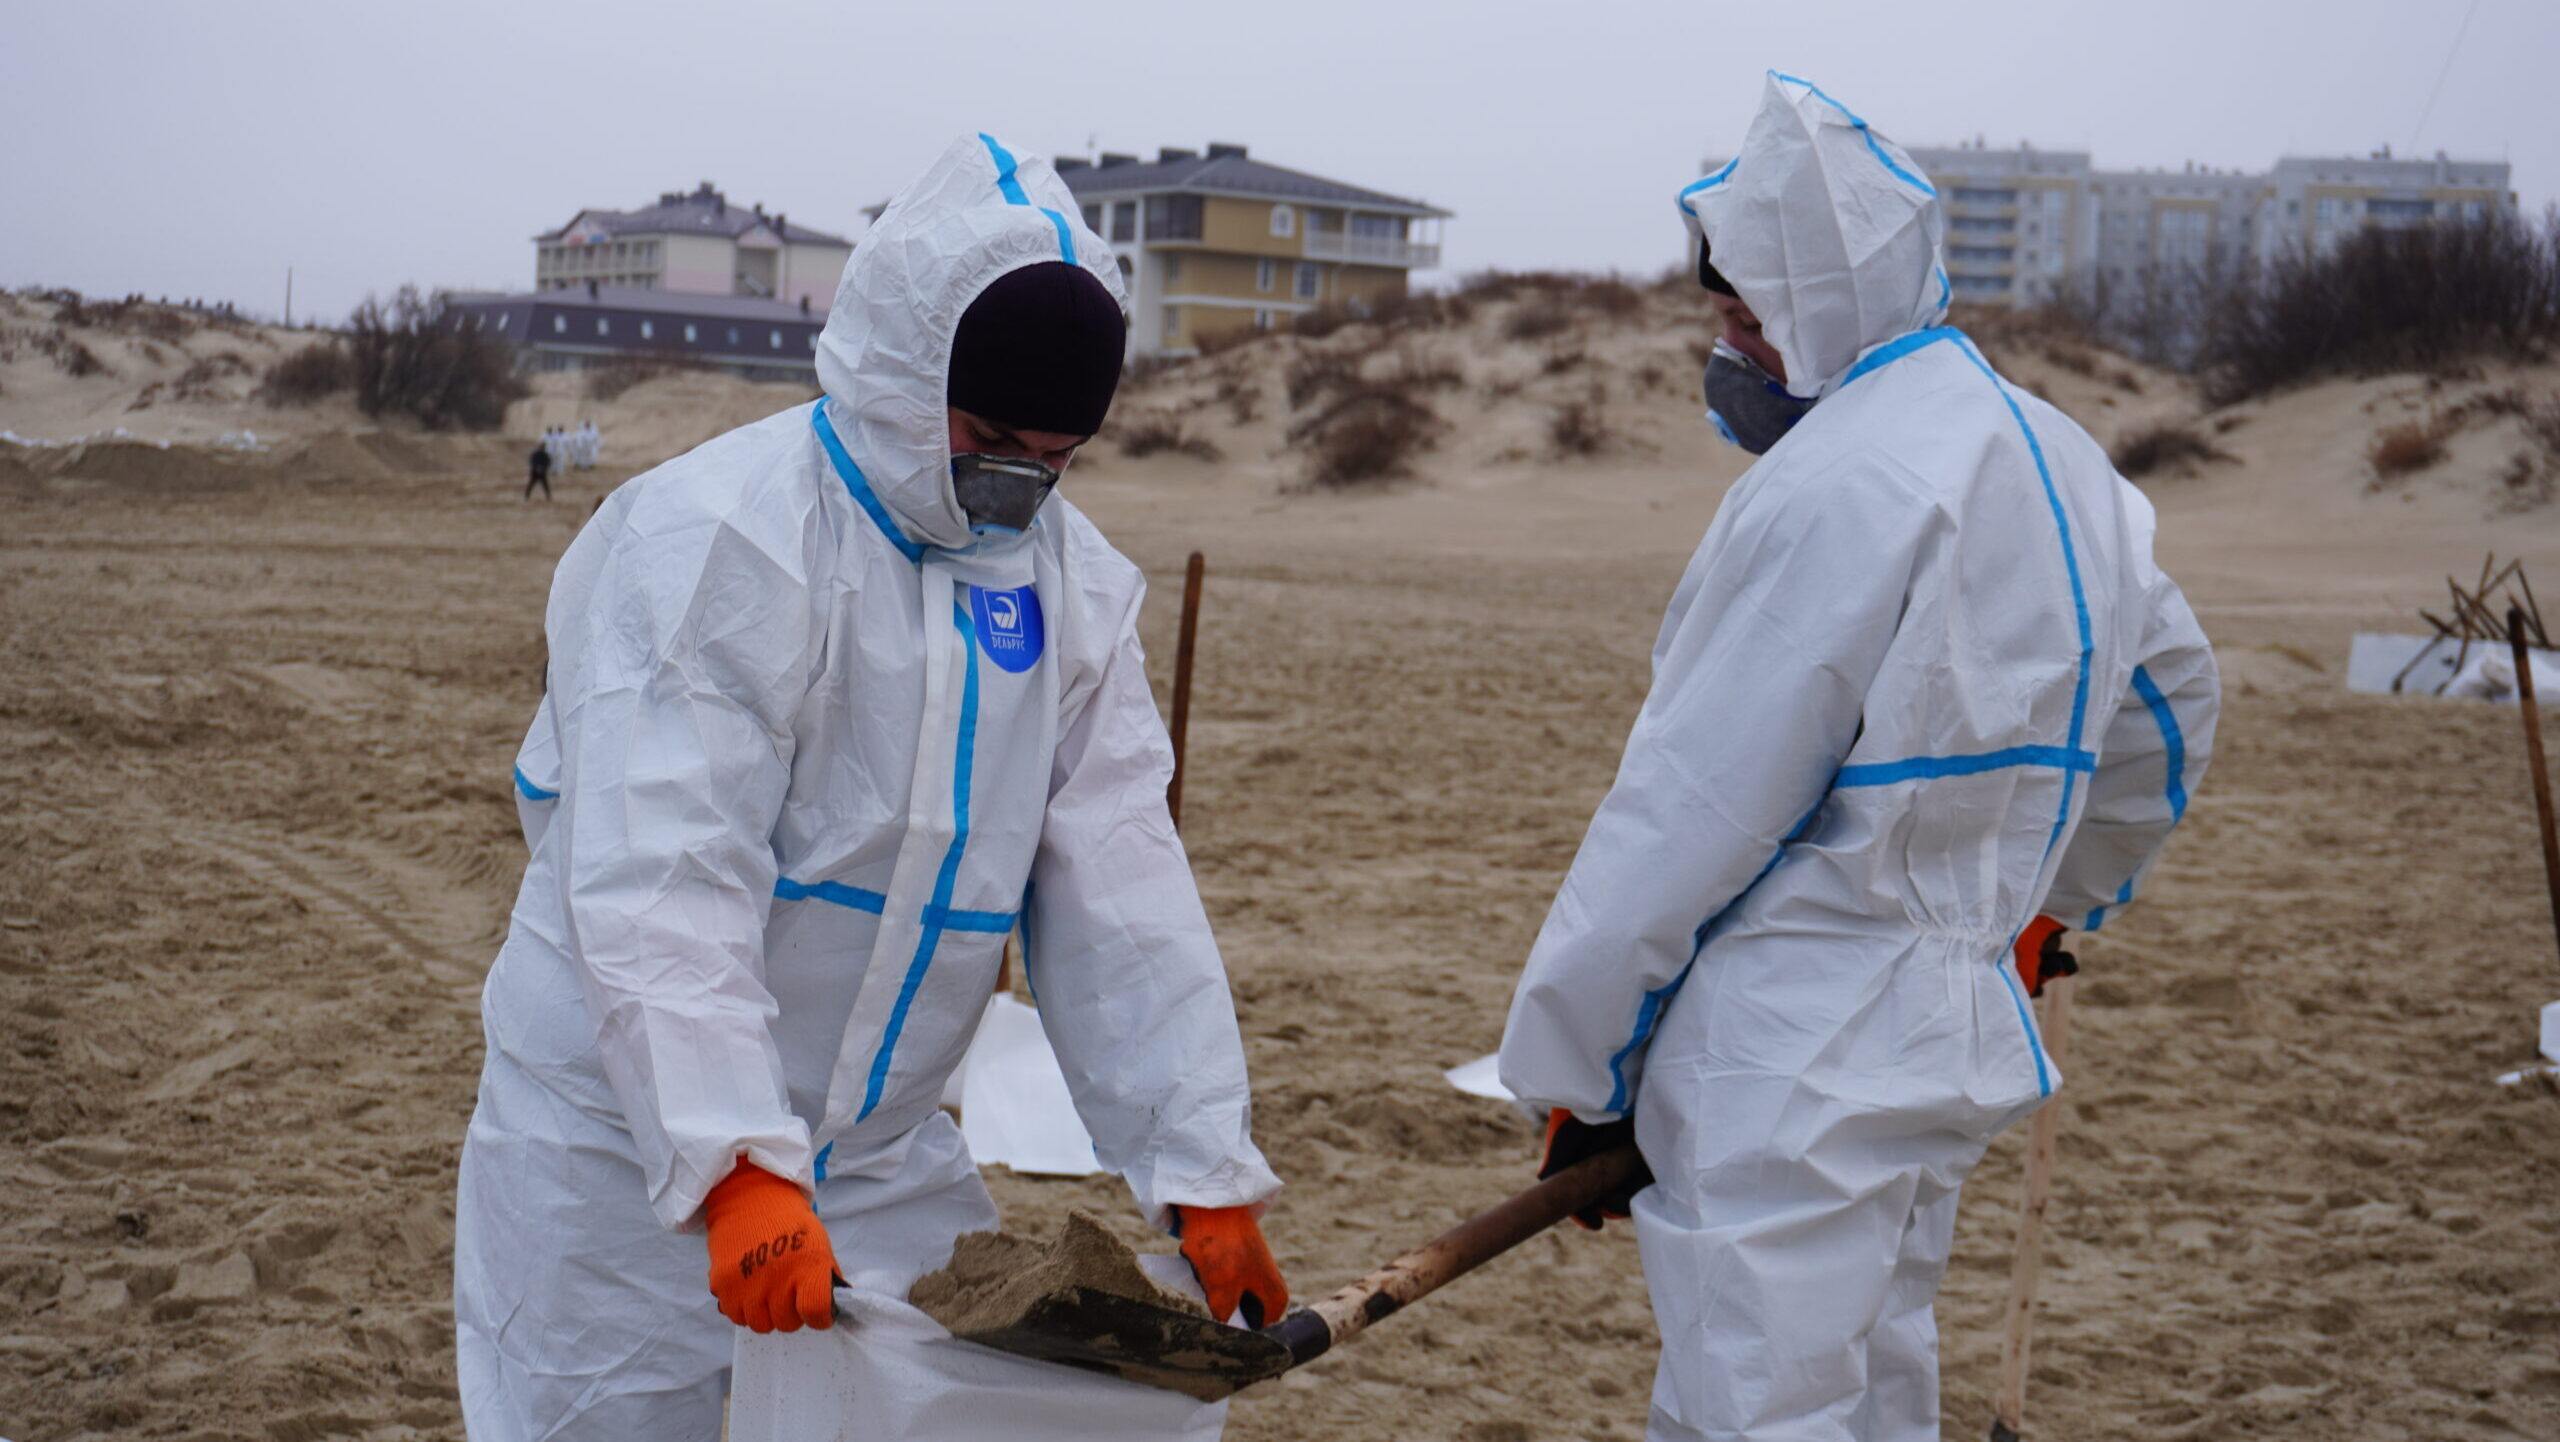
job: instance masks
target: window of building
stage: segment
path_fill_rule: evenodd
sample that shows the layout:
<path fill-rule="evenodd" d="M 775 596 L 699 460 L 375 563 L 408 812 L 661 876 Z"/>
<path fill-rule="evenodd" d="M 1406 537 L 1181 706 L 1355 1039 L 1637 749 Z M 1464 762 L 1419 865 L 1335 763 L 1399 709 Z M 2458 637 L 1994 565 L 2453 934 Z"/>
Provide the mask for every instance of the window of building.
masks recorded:
<path fill-rule="evenodd" d="M 1164 258 L 1164 273 L 1166 281 L 1170 283 L 1179 280 L 1182 267 L 1182 257 L 1178 254 L 1167 254 Z"/>
<path fill-rule="evenodd" d="M 740 333 L 739 328 L 732 326 L 727 328 L 726 337 L 727 344 L 734 346 L 739 343 Z"/>
<path fill-rule="evenodd" d="M 683 328 L 683 340 L 689 344 L 696 343 L 698 339 L 698 327 L 692 323 L 686 323 Z"/>
<path fill-rule="evenodd" d="M 1258 260 L 1256 274 L 1256 289 L 1260 292 L 1270 292 L 1276 284 L 1276 260 L 1266 257 Z"/>
<path fill-rule="evenodd" d="M 1179 306 L 1167 305 L 1163 310 L 1163 335 L 1169 339 L 1179 335 Z"/>
<path fill-rule="evenodd" d="M 652 321 L 644 319 L 639 324 L 639 335 L 641 339 L 646 340 L 652 339 L 654 335 L 654 327 Z"/>
<path fill-rule="evenodd" d="M 1268 309 L 1255 309 L 1253 322 L 1255 330 L 1266 331 L 1271 328 L 1274 313 Z"/>
<path fill-rule="evenodd" d="M 1349 233 L 1356 236 L 1391 239 L 1400 237 L 1398 217 L 1379 214 L 1353 213 L 1349 220 Z"/>
<path fill-rule="evenodd" d="M 1284 203 L 1272 206 L 1269 223 L 1271 236 L 1285 238 L 1294 236 L 1296 227 L 1296 214 L 1293 207 Z"/>
<path fill-rule="evenodd" d="M 1204 233 L 1204 200 L 1202 196 L 1175 194 L 1155 197 L 1146 207 L 1143 229 L 1144 239 L 1151 241 L 1182 240 L 1201 240 Z"/>
<path fill-rule="evenodd" d="M 1953 198 L 1957 204 L 2000 205 L 2012 205 L 2017 202 L 2018 194 L 2014 189 L 1967 188 L 1957 188 Z"/>
<path fill-rule="evenodd" d="M 783 333 L 779 329 L 775 329 L 770 332 L 770 348 L 778 350 L 783 346 Z"/>
<path fill-rule="evenodd" d="M 566 315 L 554 315 L 554 326 L 555 334 L 565 334 L 567 327 Z"/>
<path fill-rule="evenodd" d="M 1080 212 L 1085 225 L 1098 234 L 1102 230 L 1103 221 L 1100 203 L 1087 203 L 1082 206 Z"/>
<path fill-rule="evenodd" d="M 599 316 L 596 321 L 596 334 L 601 337 L 609 335 L 609 318 Z"/>
<path fill-rule="evenodd" d="M 1137 223 L 1137 205 L 1135 201 L 1119 201 L 1112 206 L 1110 239 L 1115 242 L 1126 242 L 1136 239 Z"/>
<path fill-rule="evenodd" d="M 1298 299 L 1313 300 L 1319 296 L 1321 277 L 1320 267 L 1314 263 L 1302 261 L 1296 264 L 1293 292 Z"/>

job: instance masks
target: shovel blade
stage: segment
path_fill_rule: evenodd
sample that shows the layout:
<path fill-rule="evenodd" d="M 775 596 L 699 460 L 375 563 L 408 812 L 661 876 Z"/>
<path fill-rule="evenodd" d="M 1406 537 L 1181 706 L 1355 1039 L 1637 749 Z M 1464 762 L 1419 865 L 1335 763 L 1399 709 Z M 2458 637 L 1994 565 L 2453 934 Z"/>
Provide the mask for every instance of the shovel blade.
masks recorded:
<path fill-rule="evenodd" d="M 1045 1294 L 1006 1324 L 954 1334 L 961 1340 L 1027 1357 L 1116 1375 L 1132 1381 L 1212 1402 L 1287 1370 L 1293 1360 L 1288 1347 L 1258 1332 L 1223 1325 L 1201 1316 L 1082 1287 L 1072 1287 Z"/>

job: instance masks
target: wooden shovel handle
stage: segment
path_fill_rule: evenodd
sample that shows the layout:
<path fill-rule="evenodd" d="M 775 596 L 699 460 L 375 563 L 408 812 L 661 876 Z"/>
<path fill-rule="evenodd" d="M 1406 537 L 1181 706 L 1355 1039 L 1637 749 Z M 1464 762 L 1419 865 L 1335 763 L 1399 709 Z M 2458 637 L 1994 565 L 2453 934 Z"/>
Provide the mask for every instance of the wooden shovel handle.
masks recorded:
<path fill-rule="evenodd" d="M 1309 1361 L 1375 1323 L 1623 1187 L 1642 1163 L 1636 1147 L 1626 1146 L 1588 1157 L 1469 1219 L 1264 1331 L 1289 1348 L 1296 1363 Z"/>

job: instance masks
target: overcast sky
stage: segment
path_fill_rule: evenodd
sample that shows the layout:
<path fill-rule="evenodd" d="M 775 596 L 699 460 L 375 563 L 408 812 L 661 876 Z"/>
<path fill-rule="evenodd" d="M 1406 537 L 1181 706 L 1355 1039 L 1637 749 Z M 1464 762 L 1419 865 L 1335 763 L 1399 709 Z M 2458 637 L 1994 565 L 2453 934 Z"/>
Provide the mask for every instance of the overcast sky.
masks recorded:
<path fill-rule="evenodd" d="M 0 0 L 0 283 L 227 299 L 272 315 L 293 266 L 296 312 L 332 317 L 397 284 L 520 290 L 531 285 L 533 236 L 587 207 L 632 208 L 699 181 L 845 235 L 960 132 L 987 129 L 1017 148 L 1059 155 L 1241 141 L 1259 158 L 1451 209 L 1446 266 L 1660 269 L 1682 245 L 1669 195 L 1742 134 L 1769 66 L 1811 79 L 1911 146 L 1971 139 L 2092 150 L 2100 167 L 2265 167 L 2281 154 L 2396 152 L 2508 160 L 2528 211 L 2560 198 L 2560 103 L 2548 72 L 2560 49 L 2560 5 L 2547 0 L 2164 0 L 2097 6 L 2058 0 L 1473 4 L 1449 0 L 1310 0 L 1249 10 L 1213 4 L 773 3 L 717 6 L 697 0 L 256 3 Z"/>

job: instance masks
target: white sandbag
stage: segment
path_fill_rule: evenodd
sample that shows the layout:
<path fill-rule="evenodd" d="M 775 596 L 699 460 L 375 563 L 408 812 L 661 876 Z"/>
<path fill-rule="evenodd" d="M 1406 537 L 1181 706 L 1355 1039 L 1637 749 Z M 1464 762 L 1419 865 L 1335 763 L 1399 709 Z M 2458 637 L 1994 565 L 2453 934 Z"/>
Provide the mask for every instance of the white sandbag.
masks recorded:
<path fill-rule="evenodd" d="M 1483 1056 L 1444 1072 L 1444 1078 L 1455 1088 L 1468 1094 L 1503 1101 L 1515 1100 L 1513 1093 L 1501 1082 L 1499 1075 L 1499 1053 Z"/>
<path fill-rule="evenodd" d="M 1223 1431 L 1227 1402 L 1209 1403 L 1097 1373 L 1019 1357 L 958 1341 L 925 1314 L 885 1294 L 849 1287 L 836 1291 L 841 1316 L 834 1329 L 790 1334 L 738 1332 L 729 1414 L 728 1442 L 1027 1442 L 1214 1442 Z"/>
<path fill-rule="evenodd" d="M 971 1153 L 980 1164 L 1002 1163 L 1018 1173 L 1058 1176 L 1092 1175 L 1101 1171 L 1091 1139 L 1076 1110 L 1060 1066 L 1035 1011 L 1003 994 L 991 998 L 963 1066 L 960 1106 L 963 1133 Z"/>

